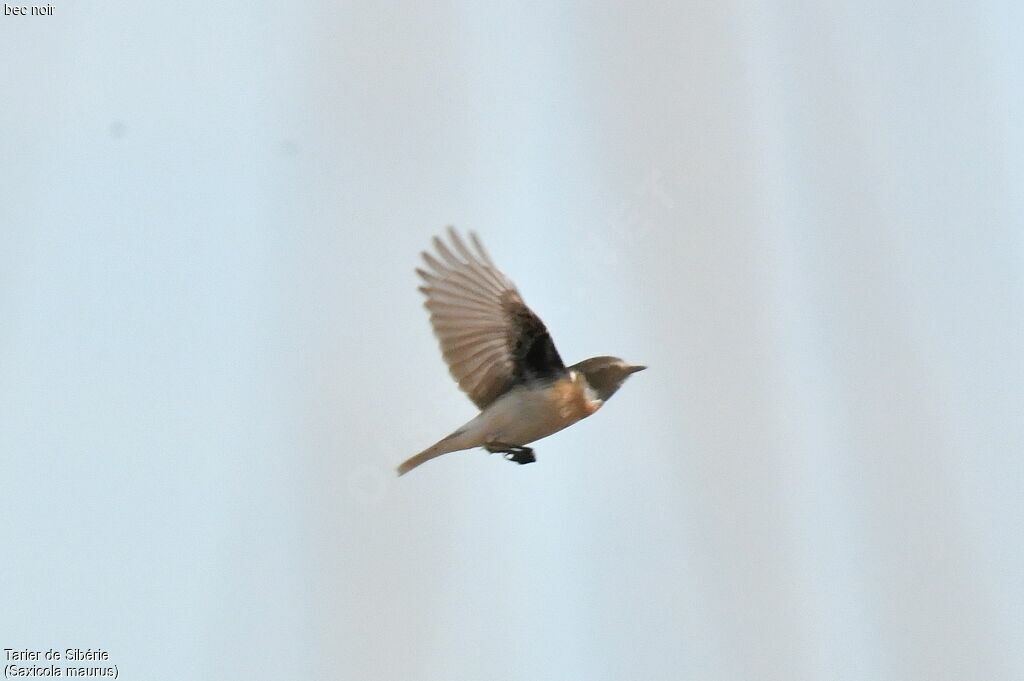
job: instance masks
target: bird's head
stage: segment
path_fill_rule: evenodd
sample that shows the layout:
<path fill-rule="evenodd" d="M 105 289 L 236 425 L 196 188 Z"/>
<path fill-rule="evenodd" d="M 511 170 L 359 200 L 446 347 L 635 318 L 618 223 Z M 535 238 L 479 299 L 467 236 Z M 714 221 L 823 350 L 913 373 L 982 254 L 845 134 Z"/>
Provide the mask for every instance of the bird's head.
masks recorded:
<path fill-rule="evenodd" d="M 578 372 L 583 375 L 600 400 L 605 401 L 617 391 L 631 374 L 646 369 L 646 366 L 638 365 L 631 365 L 619 358 L 608 356 L 600 356 L 587 359 L 568 368 Z"/>

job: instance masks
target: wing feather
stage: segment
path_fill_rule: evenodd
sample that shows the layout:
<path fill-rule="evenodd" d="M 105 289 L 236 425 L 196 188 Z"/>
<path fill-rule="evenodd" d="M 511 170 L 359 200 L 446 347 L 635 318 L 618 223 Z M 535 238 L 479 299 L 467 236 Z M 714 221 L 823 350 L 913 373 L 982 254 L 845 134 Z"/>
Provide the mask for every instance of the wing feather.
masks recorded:
<path fill-rule="evenodd" d="M 439 237 L 433 237 L 435 255 L 424 251 L 422 255 L 427 267 L 415 270 L 425 284 L 418 288 L 426 296 L 425 307 L 429 310 L 431 323 L 452 376 L 475 404 L 482 409 L 508 390 L 524 381 L 557 377 L 566 370 L 543 323 L 525 304 L 516 288 L 495 265 L 476 234 L 469 233 L 471 248 L 454 229 L 448 228 L 448 244 Z"/>

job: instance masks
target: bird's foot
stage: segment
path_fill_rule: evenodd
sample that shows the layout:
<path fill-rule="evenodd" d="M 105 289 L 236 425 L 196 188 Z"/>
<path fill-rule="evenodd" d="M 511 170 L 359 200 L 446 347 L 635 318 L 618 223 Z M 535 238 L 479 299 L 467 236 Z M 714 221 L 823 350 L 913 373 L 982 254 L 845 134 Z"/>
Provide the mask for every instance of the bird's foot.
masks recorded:
<path fill-rule="evenodd" d="M 506 460 L 514 462 L 521 465 L 536 462 L 536 458 L 533 449 L 525 446 L 516 446 L 509 451 L 504 453 L 504 457 Z"/>
<path fill-rule="evenodd" d="M 525 446 L 515 445 L 511 445 L 503 443 L 491 443 L 485 447 L 490 453 L 502 453 L 505 459 L 521 465 L 536 462 L 536 458 L 533 449 Z"/>

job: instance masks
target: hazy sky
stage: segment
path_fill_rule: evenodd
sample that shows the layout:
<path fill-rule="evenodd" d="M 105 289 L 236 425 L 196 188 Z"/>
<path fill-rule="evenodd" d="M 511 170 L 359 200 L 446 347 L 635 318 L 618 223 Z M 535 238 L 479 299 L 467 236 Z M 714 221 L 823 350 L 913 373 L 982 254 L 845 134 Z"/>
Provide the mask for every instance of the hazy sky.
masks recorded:
<path fill-rule="evenodd" d="M 864 3 L 818 7 L 784 3 L 251 3 L 130 3 L 57 0 L 52 17 L 0 17 L 0 159 L 0 613 L 0 647 L 106 649 L 123 679 L 394 679 L 995 680 L 1024 678 L 1024 458 L 1024 193 L 1024 85 L 1019 3 Z M 648 365 L 597 416 L 537 444 L 538 464 L 519 467 L 478 451 L 446 455 L 398 480 L 393 468 L 476 413 L 448 376 L 415 289 L 418 255 L 448 223 L 475 230 L 548 327 L 567 362 L 607 353 Z"/>

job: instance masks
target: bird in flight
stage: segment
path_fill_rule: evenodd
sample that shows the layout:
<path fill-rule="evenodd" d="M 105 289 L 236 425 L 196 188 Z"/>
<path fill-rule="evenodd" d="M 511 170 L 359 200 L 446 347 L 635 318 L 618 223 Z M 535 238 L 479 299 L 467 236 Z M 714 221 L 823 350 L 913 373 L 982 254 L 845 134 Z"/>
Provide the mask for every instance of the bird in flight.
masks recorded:
<path fill-rule="evenodd" d="M 433 241 L 437 256 L 423 252 L 426 268 L 416 270 L 425 284 L 418 289 L 427 297 L 425 303 L 444 358 L 454 379 L 480 410 L 480 414 L 438 442 L 397 466 L 399 476 L 444 453 L 480 447 L 522 465 L 536 461 L 533 450 L 525 445 L 551 435 L 596 412 L 618 390 L 630 375 L 646 368 L 609 356 L 593 357 L 566 368 L 543 322 L 524 302 L 515 286 L 494 264 L 476 235 L 470 232 L 471 250 L 453 228 L 448 229 L 450 246 L 437 236 Z"/>

